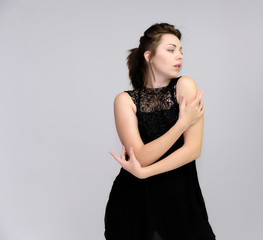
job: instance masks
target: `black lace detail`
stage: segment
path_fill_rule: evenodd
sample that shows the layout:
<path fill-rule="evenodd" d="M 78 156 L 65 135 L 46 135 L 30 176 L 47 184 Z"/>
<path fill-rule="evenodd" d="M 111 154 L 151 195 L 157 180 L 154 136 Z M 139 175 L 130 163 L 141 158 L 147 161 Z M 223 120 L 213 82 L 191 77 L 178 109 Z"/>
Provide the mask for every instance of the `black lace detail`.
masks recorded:
<path fill-rule="evenodd" d="M 168 87 L 165 87 L 161 88 L 155 88 L 157 89 L 151 88 L 143 88 L 140 93 L 140 112 L 149 112 L 147 113 L 170 109 L 174 104 L 174 96 L 171 95 L 175 94 L 171 91 L 170 92 Z"/>
<path fill-rule="evenodd" d="M 136 90 L 124 91 L 128 93 L 136 106 L 137 110 L 138 109 L 139 97 L 139 89 Z"/>
<path fill-rule="evenodd" d="M 178 119 L 179 113 L 179 106 L 176 99 L 176 84 L 179 78 L 171 80 L 168 86 L 159 88 L 144 88 L 130 91 L 126 91 L 131 97 L 133 101 L 137 108 L 136 114 L 138 119 L 138 125 L 139 129 L 142 139 L 145 143 L 149 142 L 161 136 L 173 126 Z"/>
<path fill-rule="evenodd" d="M 176 102 L 177 104 L 176 95 L 176 84 L 179 78 L 175 78 L 177 79 L 171 79 L 171 80 L 168 86 L 163 87 L 159 88 L 147 88 L 145 87 L 141 89 L 126 91 L 129 94 L 137 108 L 137 111 L 148 113 L 153 112 L 159 111 L 166 110 L 170 109 Z"/>

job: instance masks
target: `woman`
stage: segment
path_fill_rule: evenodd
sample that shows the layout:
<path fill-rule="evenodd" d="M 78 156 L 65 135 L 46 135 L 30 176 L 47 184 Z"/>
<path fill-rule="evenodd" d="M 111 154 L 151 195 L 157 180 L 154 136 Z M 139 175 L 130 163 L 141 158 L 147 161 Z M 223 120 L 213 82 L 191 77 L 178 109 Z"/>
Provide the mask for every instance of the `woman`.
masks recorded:
<path fill-rule="evenodd" d="M 172 25 L 165 23 L 161 23 L 149 27 L 140 39 L 140 44 L 138 48 L 131 49 L 127 61 L 130 77 L 134 90 L 123 92 L 116 96 L 114 103 L 115 119 L 117 131 L 123 146 L 121 158 L 112 152 L 112 156 L 120 163 L 122 167 L 113 184 L 105 212 L 105 236 L 107 240 L 213 240 L 215 236 L 208 221 L 208 217 L 204 201 L 199 184 L 196 169 L 195 160 L 200 156 L 203 130 L 203 115 L 204 109 L 202 99 L 203 92 L 199 92 L 193 79 L 189 77 L 178 77 L 182 64 L 183 57 L 181 43 L 181 32 Z"/>

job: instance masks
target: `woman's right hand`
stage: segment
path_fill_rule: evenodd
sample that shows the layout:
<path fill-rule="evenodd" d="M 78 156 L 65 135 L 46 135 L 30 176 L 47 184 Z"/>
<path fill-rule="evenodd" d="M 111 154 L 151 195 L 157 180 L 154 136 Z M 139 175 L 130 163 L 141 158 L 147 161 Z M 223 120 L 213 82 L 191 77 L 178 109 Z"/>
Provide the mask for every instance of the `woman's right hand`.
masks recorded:
<path fill-rule="evenodd" d="M 129 158 L 130 159 L 126 160 L 126 151 L 124 146 L 123 144 L 122 149 L 121 157 L 118 157 L 115 153 L 111 152 L 110 153 L 120 164 L 124 169 L 132 174 L 136 177 L 140 179 L 143 179 L 149 177 L 146 175 L 145 168 L 141 167 L 141 166 L 134 153 L 134 151 L 132 147 L 130 148 L 128 154 Z"/>
<path fill-rule="evenodd" d="M 187 103 L 186 99 L 182 96 L 180 99 L 179 108 L 179 120 L 182 122 L 186 129 L 197 122 L 203 115 L 204 111 L 203 100 L 202 101 L 203 91 L 198 91 L 197 94 L 196 98 L 190 103 Z"/>

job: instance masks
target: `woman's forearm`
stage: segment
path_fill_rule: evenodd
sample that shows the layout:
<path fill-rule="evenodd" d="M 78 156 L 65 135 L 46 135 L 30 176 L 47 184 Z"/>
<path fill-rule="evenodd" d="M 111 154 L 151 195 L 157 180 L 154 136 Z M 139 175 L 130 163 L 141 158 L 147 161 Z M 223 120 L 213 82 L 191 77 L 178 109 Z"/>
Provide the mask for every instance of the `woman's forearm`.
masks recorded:
<path fill-rule="evenodd" d="M 144 172 L 145 178 L 160 174 L 166 172 L 173 170 L 182 166 L 196 159 L 200 156 L 200 151 L 187 146 L 183 146 L 165 158 L 153 164 L 146 167 L 144 167 Z"/>
<path fill-rule="evenodd" d="M 178 120 L 174 126 L 170 128 L 167 132 L 158 138 L 146 144 L 145 144 L 139 149 L 135 151 L 135 154 L 142 167 L 145 167 L 150 165 L 156 161 L 171 148 L 172 145 L 176 142 L 186 129 L 186 127 L 183 123 L 182 121 Z"/>
<path fill-rule="evenodd" d="M 144 168 L 144 170 L 146 173 L 146 177 L 152 176 L 155 175 L 173 170 L 186 164 L 200 157 L 202 147 L 202 143 L 203 129 L 204 121 L 203 116 L 196 124 L 188 128 L 184 133 L 184 145 L 180 148 L 175 151 L 165 158 L 155 163 Z"/>

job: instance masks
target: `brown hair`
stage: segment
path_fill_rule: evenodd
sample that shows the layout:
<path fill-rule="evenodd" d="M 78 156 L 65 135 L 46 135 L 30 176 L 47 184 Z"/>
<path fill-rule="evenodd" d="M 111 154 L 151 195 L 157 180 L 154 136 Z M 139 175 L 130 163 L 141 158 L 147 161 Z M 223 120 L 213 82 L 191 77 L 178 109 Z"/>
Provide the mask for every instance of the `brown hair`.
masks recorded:
<path fill-rule="evenodd" d="M 172 25 L 165 23 L 159 23 L 161 24 L 156 23 L 147 29 L 144 34 L 140 39 L 140 43 L 138 48 L 135 48 L 128 50 L 129 54 L 127 57 L 127 64 L 129 72 L 129 77 L 132 85 L 134 89 L 138 89 L 144 86 L 145 82 L 145 75 L 148 69 L 147 63 L 144 57 L 144 52 L 150 50 L 151 52 L 151 57 L 155 56 L 156 49 L 161 39 L 162 35 L 167 34 L 172 34 L 176 36 L 181 41 L 181 32 Z"/>

